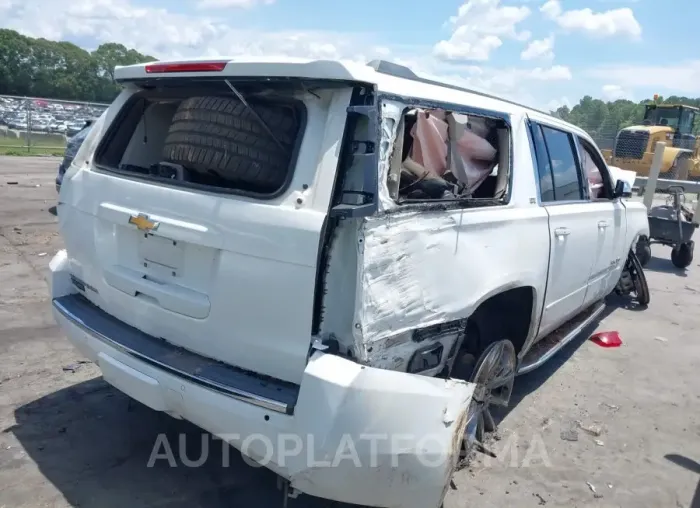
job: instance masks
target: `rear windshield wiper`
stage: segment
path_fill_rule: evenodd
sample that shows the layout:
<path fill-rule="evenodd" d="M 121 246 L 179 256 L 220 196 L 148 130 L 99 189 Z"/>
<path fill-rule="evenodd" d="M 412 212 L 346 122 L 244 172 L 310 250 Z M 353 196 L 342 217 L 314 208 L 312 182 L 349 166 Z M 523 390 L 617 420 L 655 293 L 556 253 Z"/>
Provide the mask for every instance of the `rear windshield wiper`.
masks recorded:
<path fill-rule="evenodd" d="M 233 86 L 229 80 L 223 80 L 231 90 L 250 112 L 256 119 L 261 126 L 267 133 L 270 137 L 278 146 L 285 153 L 287 150 L 265 122 L 258 114 L 249 104 L 240 92 Z"/>

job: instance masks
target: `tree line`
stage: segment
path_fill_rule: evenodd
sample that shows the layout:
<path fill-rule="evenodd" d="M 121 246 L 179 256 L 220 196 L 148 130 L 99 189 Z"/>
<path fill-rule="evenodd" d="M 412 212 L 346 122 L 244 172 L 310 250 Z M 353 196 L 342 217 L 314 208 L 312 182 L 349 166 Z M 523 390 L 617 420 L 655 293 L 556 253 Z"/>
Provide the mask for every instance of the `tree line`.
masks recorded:
<path fill-rule="evenodd" d="M 119 86 L 113 81 L 113 70 L 116 65 L 128 65 L 157 60 L 117 43 L 104 43 L 91 53 L 69 42 L 27 37 L 13 30 L 0 29 L 0 95 L 32 96 L 53 99 L 74 100 L 94 102 L 111 102 L 119 92 Z"/>
<path fill-rule="evenodd" d="M 137 64 L 157 59 L 116 43 L 106 43 L 89 52 L 69 42 L 60 42 L 28 37 L 7 29 L 0 29 L 0 94 L 96 102 L 111 102 L 119 92 L 119 86 L 113 80 L 114 66 Z M 588 131 L 596 139 L 612 139 L 619 129 L 640 123 L 644 113 L 644 105 L 652 100 L 638 102 L 622 99 L 610 102 L 585 96 L 572 108 L 563 106 L 555 110 L 553 114 Z M 655 102 L 682 104 L 700 107 L 700 98 L 671 96 L 657 98 Z M 695 124 L 695 132 L 700 134 L 700 116 Z"/>
<path fill-rule="evenodd" d="M 595 99 L 590 96 L 584 96 L 577 105 L 571 107 L 563 106 L 550 113 L 585 130 L 595 139 L 599 140 L 612 139 L 620 129 L 634 125 L 639 125 L 644 117 L 645 105 L 655 102 L 659 104 L 680 104 L 700 108 L 700 98 L 692 98 L 680 96 L 659 97 L 638 102 L 622 99 L 611 102 L 606 102 L 599 99 Z M 693 133 L 700 133 L 700 115 L 697 115 Z"/>

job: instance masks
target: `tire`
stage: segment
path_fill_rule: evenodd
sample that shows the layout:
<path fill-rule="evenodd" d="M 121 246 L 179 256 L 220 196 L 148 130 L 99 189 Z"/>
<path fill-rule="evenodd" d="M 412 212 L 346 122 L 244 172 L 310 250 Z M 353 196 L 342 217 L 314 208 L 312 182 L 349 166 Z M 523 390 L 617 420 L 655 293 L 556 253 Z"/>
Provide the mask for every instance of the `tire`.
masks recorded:
<path fill-rule="evenodd" d="M 679 178 L 680 165 L 682 160 L 691 158 L 689 154 L 684 153 L 679 155 L 678 156 L 675 162 L 668 172 L 662 174 L 660 177 L 665 179 L 678 180 Z"/>
<path fill-rule="evenodd" d="M 692 263 L 694 255 L 694 243 L 695 242 L 691 241 L 686 243 L 681 244 L 673 248 L 671 254 L 671 260 L 674 265 L 678 268 L 683 269 L 687 268 Z"/>
<path fill-rule="evenodd" d="M 235 98 L 203 96 L 186 99 L 179 105 L 166 138 L 162 154 L 164 161 L 180 165 L 187 169 L 193 182 L 264 193 L 272 193 L 280 189 L 286 181 L 299 126 L 298 116 L 292 107 L 269 104 L 249 103 L 255 112 L 266 124 L 282 146 L 268 133 L 248 107 Z"/>
<path fill-rule="evenodd" d="M 659 174 L 659 178 L 671 180 L 676 180 L 678 179 L 679 171 L 677 166 L 675 166 L 671 168 L 670 167 L 669 171 Z"/>
<path fill-rule="evenodd" d="M 640 306 L 645 307 L 650 303 L 650 293 L 647 281 L 641 263 L 634 252 L 630 251 L 629 253 L 631 269 L 634 273 L 632 274 L 637 301 Z"/>
<path fill-rule="evenodd" d="M 638 241 L 635 247 L 635 253 L 640 263 L 643 267 L 647 266 L 652 257 L 650 244 L 649 239 L 645 236 L 641 236 Z"/>
<path fill-rule="evenodd" d="M 476 362 L 468 381 L 477 385 L 468 409 L 468 419 L 462 446 L 461 458 L 467 460 L 475 445 L 483 445 L 485 434 L 496 430 L 496 425 L 491 412 L 491 406 L 507 407 L 512 393 L 517 365 L 516 353 L 512 342 L 506 339 L 493 342 L 485 349 Z"/>

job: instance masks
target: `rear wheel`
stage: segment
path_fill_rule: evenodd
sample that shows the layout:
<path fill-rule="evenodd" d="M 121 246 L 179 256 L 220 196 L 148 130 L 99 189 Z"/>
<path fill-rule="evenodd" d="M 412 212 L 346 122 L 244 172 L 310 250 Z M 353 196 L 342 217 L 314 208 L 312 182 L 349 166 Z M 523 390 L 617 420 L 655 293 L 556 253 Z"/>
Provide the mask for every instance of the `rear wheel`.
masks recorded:
<path fill-rule="evenodd" d="M 665 179 L 678 180 L 680 176 L 680 169 L 685 160 L 690 158 L 690 154 L 685 153 L 678 155 L 670 169 L 665 173 L 659 176 Z"/>
<path fill-rule="evenodd" d="M 681 244 L 674 247 L 671 253 L 671 259 L 673 264 L 677 267 L 683 269 L 687 268 L 692 263 L 694 255 L 694 243 L 695 242 L 691 241 L 686 243 Z"/>
<path fill-rule="evenodd" d="M 465 379 L 477 385 L 468 410 L 468 418 L 462 448 L 462 458 L 466 458 L 474 448 L 483 443 L 486 433 L 496 431 L 496 426 L 492 411 L 493 407 L 507 407 L 512 393 L 517 363 L 515 349 L 512 342 L 506 339 L 491 343 L 473 363 L 474 354 L 465 353 L 459 365 L 461 369 L 472 368 L 471 374 Z"/>
<path fill-rule="evenodd" d="M 659 175 L 662 179 L 676 180 L 678 179 L 679 171 L 678 167 L 675 163 L 668 171 Z"/>
<path fill-rule="evenodd" d="M 649 238 L 641 235 L 635 247 L 635 253 L 640 263 L 643 267 L 646 266 L 651 259 L 651 248 Z"/>

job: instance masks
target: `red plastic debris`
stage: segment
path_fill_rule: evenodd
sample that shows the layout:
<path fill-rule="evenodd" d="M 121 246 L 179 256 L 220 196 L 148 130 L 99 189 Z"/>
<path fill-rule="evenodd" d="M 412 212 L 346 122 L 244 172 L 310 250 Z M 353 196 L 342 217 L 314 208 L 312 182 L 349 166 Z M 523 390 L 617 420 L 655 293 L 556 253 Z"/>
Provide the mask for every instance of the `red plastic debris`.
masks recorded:
<path fill-rule="evenodd" d="M 607 348 L 618 347 L 622 345 L 622 341 L 617 331 L 606 331 L 597 333 L 591 336 L 590 340 L 600 346 Z"/>

